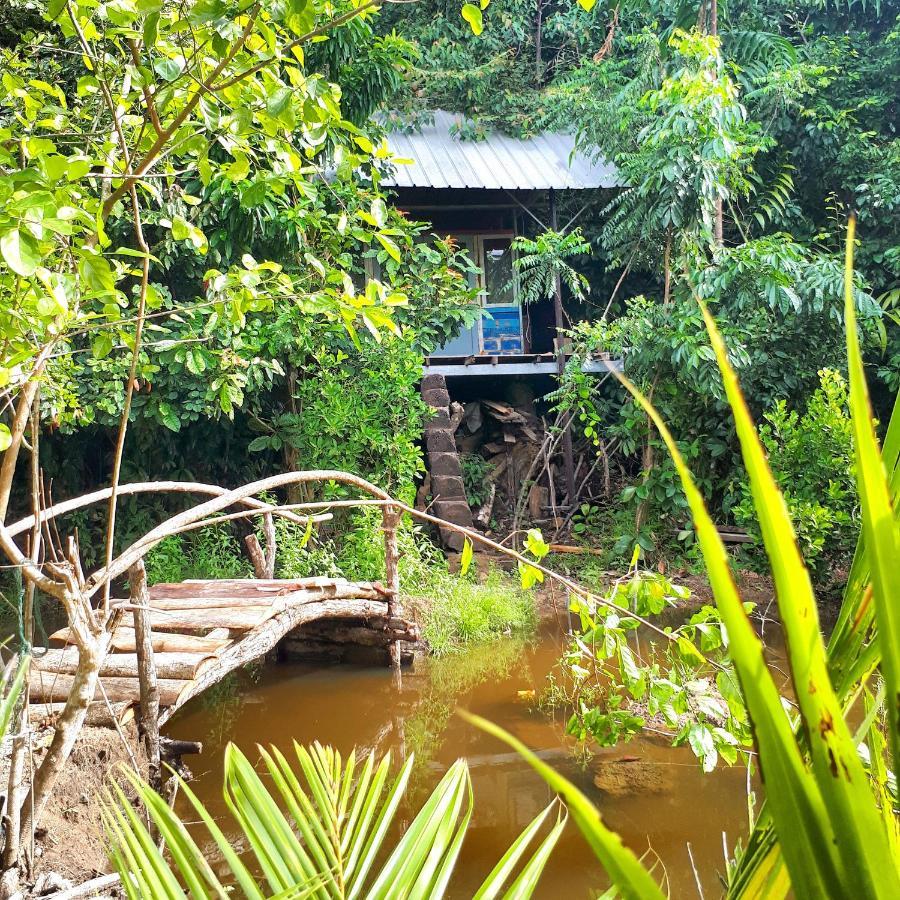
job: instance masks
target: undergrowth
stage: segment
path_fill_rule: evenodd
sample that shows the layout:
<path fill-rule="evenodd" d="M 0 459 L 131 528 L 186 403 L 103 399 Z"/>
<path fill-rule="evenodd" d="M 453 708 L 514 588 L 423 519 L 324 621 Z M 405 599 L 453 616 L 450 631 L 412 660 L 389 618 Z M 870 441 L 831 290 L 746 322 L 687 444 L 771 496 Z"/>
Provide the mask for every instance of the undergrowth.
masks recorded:
<path fill-rule="evenodd" d="M 223 524 L 204 528 L 194 532 L 166 537 L 144 557 L 148 579 L 151 584 L 177 582 L 189 579 L 224 579 L 252 577 L 253 571 L 249 562 L 241 553 L 232 533 Z"/>
<path fill-rule="evenodd" d="M 474 570 L 465 576 L 450 573 L 446 558 L 419 527 L 404 517 L 398 532 L 400 582 L 404 603 L 420 622 L 426 640 L 435 655 L 444 655 L 469 644 L 488 641 L 503 635 L 523 636 L 533 632 L 537 619 L 533 596 L 520 588 L 516 580 L 498 570 L 492 570 L 479 582 Z M 378 581 L 384 578 L 384 546 L 380 510 L 367 508 L 355 513 L 339 542 L 334 538 L 313 536 L 303 545 L 303 528 L 284 519 L 277 523 L 278 547 L 276 576 L 287 578 L 321 575 L 342 576 L 355 581 Z"/>
<path fill-rule="evenodd" d="M 435 570 L 423 583 L 407 586 L 407 590 L 424 599 L 422 619 L 423 634 L 434 654 L 439 656 L 453 652 L 468 644 L 490 641 L 501 636 L 521 636 L 530 634 L 536 627 L 537 618 L 533 594 L 523 590 L 507 574 L 493 567 L 482 581 Z"/>

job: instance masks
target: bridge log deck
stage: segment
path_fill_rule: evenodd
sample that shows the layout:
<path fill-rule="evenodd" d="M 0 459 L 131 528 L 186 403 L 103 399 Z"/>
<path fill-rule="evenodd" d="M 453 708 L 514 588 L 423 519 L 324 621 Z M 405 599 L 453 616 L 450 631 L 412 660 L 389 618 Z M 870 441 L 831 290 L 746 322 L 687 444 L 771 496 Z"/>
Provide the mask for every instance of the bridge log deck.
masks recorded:
<path fill-rule="evenodd" d="M 399 631 L 412 638 L 418 637 L 415 625 L 390 616 L 391 590 L 376 582 L 353 582 L 342 579 L 320 577 L 289 580 L 275 579 L 190 580 L 179 583 L 153 585 L 149 590 L 150 643 L 159 691 L 159 724 L 163 724 L 185 703 L 238 668 L 269 653 L 286 636 L 299 627 L 320 620 L 353 620 L 349 633 L 361 627 L 385 634 L 385 643 Z M 140 645 L 132 617 L 136 605 L 130 600 L 114 600 L 123 611 L 100 672 L 99 684 L 91 710 L 101 720 L 106 709 L 110 723 L 128 718 L 140 699 Z M 78 651 L 67 627 L 51 635 L 51 648 L 34 658 L 30 679 L 30 716 L 36 719 L 59 711 L 70 690 L 78 662 Z"/>

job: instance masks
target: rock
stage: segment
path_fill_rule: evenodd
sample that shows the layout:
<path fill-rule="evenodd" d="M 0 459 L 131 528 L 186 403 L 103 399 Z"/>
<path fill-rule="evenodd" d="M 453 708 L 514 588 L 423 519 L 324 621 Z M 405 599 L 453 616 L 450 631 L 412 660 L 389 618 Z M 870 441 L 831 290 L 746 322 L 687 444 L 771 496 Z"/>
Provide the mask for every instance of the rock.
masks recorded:
<path fill-rule="evenodd" d="M 439 530 L 442 544 L 448 549 L 459 552 L 463 549 L 465 542 L 465 536 L 459 533 L 444 527 L 440 527 Z"/>
<path fill-rule="evenodd" d="M 473 524 L 472 514 L 468 504 L 463 500 L 439 500 L 434 503 L 435 514 L 440 518 L 450 523 L 464 527 L 471 528 Z"/>
<path fill-rule="evenodd" d="M 447 408 L 450 402 L 449 393 L 445 388 L 435 389 L 423 390 L 421 395 L 424 402 L 429 406 L 435 408 Z"/>
<path fill-rule="evenodd" d="M 455 452 L 433 452 L 429 454 L 429 469 L 432 480 L 432 486 L 437 478 L 449 476 L 461 478 L 462 473 L 461 466 L 458 456 Z"/>
<path fill-rule="evenodd" d="M 449 500 L 466 499 L 464 484 L 462 477 L 454 475 L 435 475 L 432 479 L 431 491 L 432 495 L 435 500 Z"/>
<path fill-rule="evenodd" d="M 434 389 L 446 389 L 446 385 L 445 376 L 438 374 L 430 374 L 423 377 L 421 384 L 421 390 L 423 391 Z"/>
<path fill-rule="evenodd" d="M 39 896 L 54 894 L 63 891 L 69 890 L 73 887 L 73 883 L 54 872 L 48 872 L 40 875 L 36 881 L 34 886 L 33 893 Z"/>
<path fill-rule="evenodd" d="M 430 431 L 447 430 L 451 432 L 456 428 L 450 429 L 450 414 L 448 408 L 438 408 L 433 410 L 433 416 L 425 422 L 425 428 L 426 434 Z"/>
<path fill-rule="evenodd" d="M 597 759 L 594 763 L 594 784 L 598 789 L 611 796 L 620 797 L 643 794 L 657 794 L 670 792 L 673 786 L 671 767 L 646 758 L 628 757 L 623 759 Z"/>
<path fill-rule="evenodd" d="M 426 426 L 426 447 L 429 453 L 456 453 L 456 443 L 453 435 L 445 430 L 428 430 Z"/>

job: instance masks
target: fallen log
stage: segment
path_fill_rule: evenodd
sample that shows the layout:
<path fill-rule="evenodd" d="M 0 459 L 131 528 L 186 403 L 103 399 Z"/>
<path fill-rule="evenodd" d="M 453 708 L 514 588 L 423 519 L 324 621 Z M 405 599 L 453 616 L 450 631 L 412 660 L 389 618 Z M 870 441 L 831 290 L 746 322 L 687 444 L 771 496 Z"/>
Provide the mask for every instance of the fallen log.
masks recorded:
<path fill-rule="evenodd" d="M 37 671 L 32 671 L 29 676 L 30 693 L 33 703 L 66 701 L 71 691 L 75 676 Z M 102 683 L 106 696 L 112 704 L 123 702 L 135 702 L 139 700 L 139 684 L 137 679 L 118 677 L 102 677 Z M 161 706 L 170 706 L 175 704 L 183 690 L 193 682 L 187 680 L 159 679 L 160 702 Z M 94 700 L 102 700 L 103 696 L 98 687 Z"/>
<path fill-rule="evenodd" d="M 271 604 L 266 606 L 222 607 L 199 609 L 180 608 L 169 610 L 160 610 L 152 609 L 149 616 L 151 627 L 155 631 L 203 632 L 211 628 L 224 628 L 237 631 L 248 631 L 254 629 L 280 610 L 284 605 Z"/>
<path fill-rule="evenodd" d="M 154 632 L 151 637 L 154 652 L 196 653 L 214 654 L 226 647 L 230 643 L 227 629 L 215 629 L 206 636 L 177 634 L 170 634 L 162 632 Z M 137 652 L 134 628 L 126 626 L 119 626 L 112 635 L 110 647 L 112 651 L 131 653 Z M 63 628 L 49 636 L 51 641 L 71 644 L 75 643 L 69 628 Z"/>
<path fill-rule="evenodd" d="M 209 653 L 167 652 L 154 652 L 155 664 L 159 678 L 186 680 L 193 678 L 197 671 L 204 662 L 215 657 Z M 78 663 L 78 649 L 72 645 L 62 649 L 52 649 L 42 656 L 34 658 L 32 662 L 32 670 L 54 674 L 74 674 Z M 100 670 L 100 676 L 138 678 L 138 659 L 136 653 L 114 653 L 107 654 Z"/>

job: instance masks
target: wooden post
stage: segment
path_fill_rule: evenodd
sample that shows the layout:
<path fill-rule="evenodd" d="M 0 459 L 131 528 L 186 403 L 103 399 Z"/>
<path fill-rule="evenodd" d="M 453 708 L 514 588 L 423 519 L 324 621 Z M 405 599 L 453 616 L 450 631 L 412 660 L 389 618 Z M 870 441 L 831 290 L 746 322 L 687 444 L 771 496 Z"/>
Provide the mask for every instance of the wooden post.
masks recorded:
<path fill-rule="evenodd" d="M 275 575 L 275 566 L 277 545 L 276 540 L 276 533 L 272 514 L 268 513 L 263 517 L 265 544 L 265 570 L 267 579 L 274 579 Z"/>
<path fill-rule="evenodd" d="M 149 781 L 157 791 L 161 785 L 159 719 L 160 696 L 155 664 L 150 622 L 150 597 L 143 560 L 138 560 L 129 570 L 130 597 L 133 608 L 140 700 L 139 726 L 142 734 L 149 763 Z"/>
<path fill-rule="evenodd" d="M 555 279 L 554 305 L 556 334 L 555 342 L 557 370 L 561 385 L 566 363 L 566 339 L 562 333 L 564 328 L 564 315 L 562 301 L 562 285 L 560 276 L 557 272 Z M 567 501 L 570 509 L 575 507 L 575 482 L 573 444 L 571 431 L 572 427 L 572 414 L 567 412 L 564 416 L 562 442 L 566 488 L 568 496 Z M 556 231 L 558 227 L 558 216 L 555 190 L 551 188 L 549 194 L 551 229 Z"/>
<path fill-rule="evenodd" d="M 385 546 L 385 587 L 388 593 L 388 616 L 390 621 L 402 617 L 402 607 L 400 602 L 399 563 L 398 537 L 397 530 L 400 519 L 400 514 L 394 507 L 387 505 L 383 511 L 383 527 Z M 399 675 L 401 656 L 401 650 L 399 641 L 393 641 L 390 646 L 390 657 L 392 666 Z"/>
<path fill-rule="evenodd" d="M 244 538 L 244 543 L 253 566 L 256 579 L 274 579 L 276 552 L 277 548 L 274 522 L 271 514 L 265 514 L 263 518 L 265 546 L 265 551 L 261 546 L 255 534 L 251 533 Z"/>

